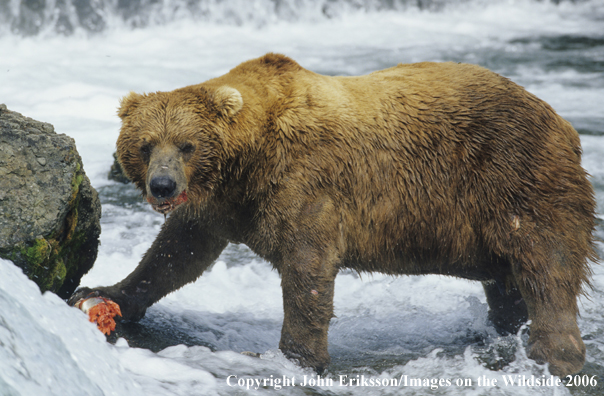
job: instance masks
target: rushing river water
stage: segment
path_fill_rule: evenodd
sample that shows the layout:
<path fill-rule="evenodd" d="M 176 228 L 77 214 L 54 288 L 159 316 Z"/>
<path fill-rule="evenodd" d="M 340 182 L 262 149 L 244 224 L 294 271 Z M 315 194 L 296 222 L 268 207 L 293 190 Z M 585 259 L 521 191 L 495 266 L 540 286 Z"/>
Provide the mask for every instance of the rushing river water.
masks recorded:
<path fill-rule="evenodd" d="M 88 286 L 113 284 L 131 272 L 152 242 L 164 219 L 150 209 L 133 187 L 106 180 L 120 125 L 116 113 L 119 98 L 131 90 L 141 92 L 176 89 L 222 74 L 241 62 L 269 52 L 285 53 L 310 70 L 329 75 L 356 75 L 402 63 L 431 60 L 477 63 L 510 78 L 548 102 L 582 134 L 585 166 L 595 187 L 600 215 L 604 208 L 604 10 L 603 0 L 569 1 L 360 1 L 352 0 L 158 1 L 28 1 L 26 7 L 16 0 L 0 2 L 0 102 L 25 115 L 54 124 L 56 130 L 75 138 L 87 174 L 100 194 L 103 206 L 101 246 L 95 267 L 81 282 Z M 394 277 L 341 272 L 336 281 L 335 314 L 329 335 L 332 364 L 322 379 L 284 359 L 277 349 L 283 317 L 279 275 L 244 246 L 229 246 L 217 263 L 198 280 L 154 305 L 140 323 L 122 326 L 114 345 L 108 342 L 81 313 L 50 294 L 43 295 L 10 262 L 0 261 L 0 395 L 263 395 L 268 394 L 319 395 L 604 395 L 604 268 L 595 264 L 591 298 L 581 298 L 579 324 L 587 349 L 587 361 L 577 386 L 552 385 L 547 369 L 525 357 L 526 335 L 499 337 L 487 321 L 487 304 L 480 284 L 442 276 Z M 262 352 L 261 359 L 242 355 L 240 351 Z M 604 236 L 604 226 L 598 226 L 598 237 Z"/>

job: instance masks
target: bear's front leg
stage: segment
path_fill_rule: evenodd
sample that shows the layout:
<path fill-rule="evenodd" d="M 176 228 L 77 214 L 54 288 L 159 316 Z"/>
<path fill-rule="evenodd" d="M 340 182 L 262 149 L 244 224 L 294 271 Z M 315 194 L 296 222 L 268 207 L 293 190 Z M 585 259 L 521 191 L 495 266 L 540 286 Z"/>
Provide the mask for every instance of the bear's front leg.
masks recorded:
<path fill-rule="evenodd" d="M 197 279 L 209 265 L 215 261 L 227 244 L 226 240 L 216 237 L 208 232 L 202 221 L 196 218 L 191 218 L 185 208 L 174 210 L 172 215 L 168 218 L 158 236 L 135 270 L 123 280 L 112 286 L 99 287 L 92 289 L 84 287 L 77 290 L 69 300 L 69 305 L 74 305 L 81 299 L 92 297 L 105 297 L 117 303 L 120 307 L 123 320 L 140 320 L 144 315 L 147 308 L 171 292 Z"/>
<path fill-rule="evenodd" d="M 330 361 L 327 338 L 329 323 L 333 315 L 333 302 L 335 277 L 338 271 L 334 261 L 322 258 L 310 249 L 298 254 L 294 254 L 288 258 L 281 269 L 284 310 L 284 320 L 279 348 L 289 358 L 297 362 L 304 367 L 312 367 L 319 373 L 325 370 Z"/>

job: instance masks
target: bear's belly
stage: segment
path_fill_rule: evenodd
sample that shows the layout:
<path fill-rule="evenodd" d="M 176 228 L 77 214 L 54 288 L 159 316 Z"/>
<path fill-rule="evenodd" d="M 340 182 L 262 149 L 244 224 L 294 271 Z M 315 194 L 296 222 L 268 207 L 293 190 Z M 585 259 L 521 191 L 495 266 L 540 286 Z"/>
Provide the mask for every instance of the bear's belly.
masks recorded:
<path fill-rule="evenodd" d="M 351 258 L 347 259 L 342 262 L 342 268 L 351 269 L 360 272 L 374 272 L 383 273 L 391 275 L 444 275 L 451 276 L 478 281 L 487 281 L 499 278 L 505 271 L 506 264 L 502 262 L 484 260 L 480 260 L 476 262 L 458 261 L 452 262 L 446 259 L 434 260 L 435 259 L 417 260 L 408 257 L 406 258 L 397 258 L 367 259 Z"/>

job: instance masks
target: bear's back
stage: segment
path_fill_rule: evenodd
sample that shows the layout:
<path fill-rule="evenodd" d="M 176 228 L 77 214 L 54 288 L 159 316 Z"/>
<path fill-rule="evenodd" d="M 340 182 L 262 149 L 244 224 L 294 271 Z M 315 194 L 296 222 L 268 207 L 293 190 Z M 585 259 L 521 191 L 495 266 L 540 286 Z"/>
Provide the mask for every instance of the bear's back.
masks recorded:
<path fill-rule="evenodd" d="M 532 222 L 534 212 L 555 212 L 560 202 L 578 202 L 587 209 L 592 204 L 591 191 L 580 163 L 580 143 L 577 132 L 548 105 L 510 80 L 479 66 L 463 64 L 427 62 L 394 67 L 359 77 L 329 77 L 298 69 L 290 81 L 288 106 L 279 112 L 276 123 L 290 163 L 283 167 L 289 174 L 307 190 L 326 190 L 342 211 L 346 239 L 361 249 L 350 253 L 350 262 L 398 251 L 414 266 L 415 258 L 439 265 L 442 261 L 482 254 L 475 247 L 490 243 L 484 240 L 494 233 L 504 235 L 510 231 L 510 216 L 521 215 L 527 227 L 551 227 L 542 219 Z M 402 234 L 406 235 L 396 250 L 388 245 Z M 556 177 L 560 177 L 569 182 L 560 187 Z M 438 271 L 424 264 L 421 271 Z M 390 258 L 399 262 L 401 256 Z"/>

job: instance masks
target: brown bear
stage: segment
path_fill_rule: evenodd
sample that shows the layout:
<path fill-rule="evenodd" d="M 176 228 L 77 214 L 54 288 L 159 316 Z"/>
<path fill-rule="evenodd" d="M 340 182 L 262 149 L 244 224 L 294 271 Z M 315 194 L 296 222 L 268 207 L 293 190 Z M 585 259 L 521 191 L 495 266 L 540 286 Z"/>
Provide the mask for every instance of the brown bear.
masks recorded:
<path fill-rule="evenodd" d="M 507 79 L 478 66 L 453 63 L 404 64 L 358 77 L 329 77 L 310 72 L 283 55 L 269 54 L 242 64 L 220 77 L 170 92 L 126 95 L 118 111 L 123 123 L 117 145 L 118 158 L 125 171 L 159 213 L 170 213 L 159 235 L 134 272 L 114 286 L 78 290 L 71 303 L 90 295 L 106 297 L 118 303 L 125 320 L 139 320 L 150 306 L 169 293 L 198 278 L 229 243 L 244 243 L 275 267 L 282 278 L 284 320 L 279 348 L 290 358 L 321 372 L 329 362 L 327 343 L 328 326 L 333 314 L 334 279 L 340 269 L 393 274 L 444 274 L 483 282 L 493 323 L 501 332 L 514 332 L 530 318 L 529 356 L 539 362 L 548 362 L 551 373 L 562 376 L 580 371 L 585 361 L 585 348 L 577 324 L 577 297 L 589 283 L 589 260 L 596 260 L 593 238 L 595 204 L 593 190 L 581 165 L 580 136 L 550 106 Z"/>

